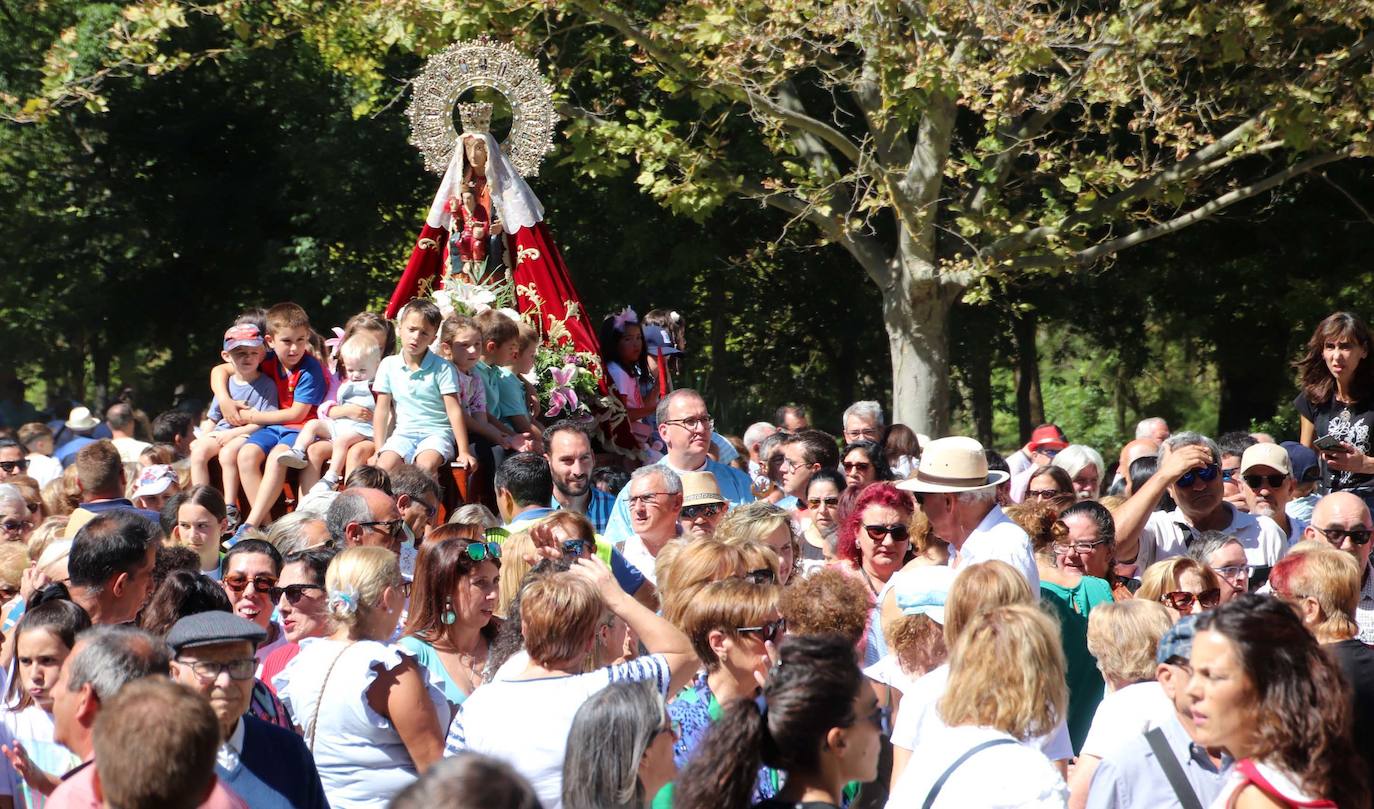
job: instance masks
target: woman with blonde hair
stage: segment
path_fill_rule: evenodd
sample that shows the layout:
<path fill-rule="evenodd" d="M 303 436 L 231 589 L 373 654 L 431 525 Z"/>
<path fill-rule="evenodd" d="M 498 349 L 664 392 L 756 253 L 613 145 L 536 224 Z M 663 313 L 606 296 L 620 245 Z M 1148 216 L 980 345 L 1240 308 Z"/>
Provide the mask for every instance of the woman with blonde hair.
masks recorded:
<path fill-rule="evenodd" d="M 758 501 L 737 506 L 730 511 L 716 528 L 715 537 L 730 543 L 753 541 L 769 547 L 779 558 L 778 584 L 786 585 L 796 571 L 800 569 L 801 558 L 799 540 L 792 528 L 791 522 L 786 511 L 770 503 Z"/>
<path fill-rule="evenodd" d="M 674 763 L 679 770 L 688 764 L 712 723 L 721 716 L 722 707 L 740 699 L 752 699 L 758 691 L 758 683 L 771 666 L 767 644 L 780 644 L 786 625 L 779 610 L 780 586 L 756 584 L 733 578 L 711 583 L 700 589 L 688 605 L 683 620 L 683 628 L 704 667 L 669 705 L 669 714 L 679 727 L 679 736 L 674 748 Z M 777 772 L 762 769 L 752 797 L 754 802 L 771 798 L 779 786 Z"/>
<path fill-rule="evenodd" d="M 676 626 L 681 627 L 683 614 L 695 593 L 709 583 L 731 578 L 743 578 L 748 570 L 746 556 L 740 547 L 714 538 L 689 542 L 674 540 L 661 551 L 657 577 L 663 617 Z M 666 561 L 661 557 L 670 554 Z"/>
<path fill-rule="evenodd" d="M 1013 604 L 982 611 L 970 617 L 951 649 L 949 684 L 936 705 L 941 726 L 922 734 L 910 762 L 894 785 L 889 806 L 936 808 L 985 806 L 1064 807 L 1067 793 L 1063 778 L 1044 753 L 1026 742 L 1049 733 L 1061 723 L 1067 706 L 1064 658 L 1054 621 L 1032 604 Z"/>
<path fill-rule="evenodd" d="M 1137 590 L 1136 597 L 1161 603 L 1173 610 L 1179 616 L 1199 613 L 1217 607 L 1221 594 L 1221 582 L 1210 568 L 1188 557 L 1176 557 L 1153 563 L 1143 574 L 1141 587 Z"/>
<path fill-rule="evenodd" d="M 337 809 L 383 806 L 443 756 L 444 732 L 452 715 L 442 687 L 413 658 L 387 641 L 395 631 L 411 587 L 401 576 L 396 554 L 384 548 L 362 546 L 345 549 L 331 563 L 326 574 L 327 604 L 336 629 L 329 637 L 302 639 L 300 652 L 274 680 L 278 694 L 314 756 L 329 803 Z"/>
<path fill-rule="evenodd" d="M 1070 779 L 1071 807 L 1085 807 L 1093 775 L 1101 760 L 1115 749 L 1155 726 L 1175 711 L 1172 701 L 1155 678 L 1157 667 L 1156 656 L 1160 640 L 1174 623 L 1174 616 L 1161 604 L 1147 599 L 1131 599 L 1123 602 L 1098 605 L 1088 619 L 1087 643 L 1107 685 L 1107 691 L 1094 713 L 1091 725 L 1080 747 L 1078 762 Z"/>
<path fill-rule="evenodd" d="M 979 615 L 995 608 L 1012 605 L 1034 606 L 1036 601 L 1024 576 L 1005 562 L 991 560 L 961 568 L 954 578 L 941 614 L 945 646 L 951 651 L 966 627 Z M 896 783 L 912 758 L 918 742 L 943 728 L 945 723 L 935 705 L 951 681 L 951 665 L 947 662 L 935 668 L 920 678 L 904 693 L 893 726 L 891 737 L 894 747 L 892 783 Z M 1052 761 L 1066 762 L 1074 757 L 1064 713 L 1060 711 L 1058 724 L 1034 738 L 1033 744 Z M 1061 668 L 1063 652 L 1059 650 Z"/>

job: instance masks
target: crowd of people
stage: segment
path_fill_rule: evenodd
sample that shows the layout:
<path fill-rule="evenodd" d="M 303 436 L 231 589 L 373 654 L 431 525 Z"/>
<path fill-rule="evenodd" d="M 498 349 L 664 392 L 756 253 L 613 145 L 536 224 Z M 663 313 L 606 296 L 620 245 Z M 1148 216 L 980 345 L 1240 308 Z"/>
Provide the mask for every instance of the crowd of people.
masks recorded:
<path fill-rule="evenodd" d="M 3 614 L 0 807 L 336 807 L 570 809 L 932 807 L 1370 807 L 1374 772 L 1374 517 L 1374 338 L 1357 316 L 1337 312 L 1318 325 L 1299 363 L 1298 435 L 1172 433 L 1162 418 L 1146 418 L 1112 460 L 1047 423 L 1005 457 L 967 436 L 927 437 L 887 420 L 879 402 L 854 402 L 829 433 L 794 404 L 732 436 L 719 432 L 703 396 L 669 382 L 684 341 L 679 318 L 642 323 L 628 308 L 606 319 L 601 336 L 611 393 L 619 397 L 636 447 L 612 452 L 594 420 L 544 418 L 528 378 L 539 334 L 497 311 L 445 318 L 429 300 L 415 299 L 392 322 L 361 312 L 326 346 L 295 303 L 246 313 L 227 329 L 207 412 L 173 409 L 150 420 L 128 402 L 2 429 L 0 446 L 0 598 Z"/>

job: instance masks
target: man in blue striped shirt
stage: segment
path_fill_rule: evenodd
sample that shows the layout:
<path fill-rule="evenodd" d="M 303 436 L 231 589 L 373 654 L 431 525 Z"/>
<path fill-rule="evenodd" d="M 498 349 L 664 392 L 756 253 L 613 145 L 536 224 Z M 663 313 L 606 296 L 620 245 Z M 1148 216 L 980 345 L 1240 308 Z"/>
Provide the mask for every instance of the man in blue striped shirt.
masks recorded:
<path fill-rule="evenodd" d="M 661 398 L 656 410 L 658 432 L 669 452 L 658 463 L 666 466 L 679 474 L 698 471 L 711 472 L 715 477 L 721 493 L 731 506 L 754 501 L 750 478 L 740 470 L 713 460 L 708 455 L 714 423 L 700 394 L 693 389 L 681 388 Z M 617 497 L 604 536 L 613 542 L 622 543 L 634 533 L 630 523 L 627 501 L 628 490 L 627 486 Z"/>

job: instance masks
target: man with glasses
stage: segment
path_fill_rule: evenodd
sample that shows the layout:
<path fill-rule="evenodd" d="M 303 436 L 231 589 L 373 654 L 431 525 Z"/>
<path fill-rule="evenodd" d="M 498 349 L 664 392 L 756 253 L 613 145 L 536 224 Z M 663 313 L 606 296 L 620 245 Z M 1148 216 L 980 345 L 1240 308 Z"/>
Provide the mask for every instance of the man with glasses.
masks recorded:
<path fill-rule="evenodd" d="M 1296 485 L 1292 475 L 1291 463 L 1288 452 L 1280 445 L 1269 443 L 1256 443 L 1244 451 L 1240 464 L 1240 484 L 1249 513 L 1268 517 L 1276 522 L 1286 535 L 1290 546 L 1302 540 L 1306 522 L 1287 513 L 1286 508 L 1293 496 Z"/>
<path fill-rule="evenodd" d="M 656 587 L 655 563 L 658 552 L 678 535 L 680 514 L 683 502 L 681 478 L 671 469 L 661 465 L 652 465 L 635 470 L 625 491 L 633 532 L 623 544 L 621 550 L 627 561 L 634 566 Z"/>
<path fill-rule="evenodd" d="M 1202 532 L 1216 530 L 1233 537 L 1244 547 L 1247 562 L 1252 569 L 1252 586 L 1257 586 L 1267 580 L 1268 570 L 1286 551 L 1289 541 L 1282 528 L 1270 518 L 1246 513 L 1224 500 L 1221 467 L 1222 451 L 1214 441 L 1195 432 L 1180 432 L 1172 435 L 1161 445 L 1158 470 L 1116 512 L 1118 562 L 1135 562 L 1138 571 L 1143 572 L 1154 562 L 1185 554 Z M 1154 510 L 1165 491 L 1174 499 L 1177 508 L 1168 512 Z"/>
<path fill-rule="evenodd" d="M 0 439 L 0 483 L 10 478 L 27 474 L 29 462 L 26 457 L 24 448 L 17 442 L 11 439 Z"/>
<path fill-rule="evenodd" d="M 431 523 L 437 515 L 442 496 L 442 490 L 436 478 L 413 464 L 401 464 L 390 471 L 390 480 L 398 511 L 404 522 L 407 534 L 417 548 L 422 543 Z"/>
<path fill-rule="evenodd" d="M 786 496 L 775 505 L 787 510 L 806 510 L 805 498 L 811 477 L 820 469 L 837 469 L 840 459 L 839 451 L 833 438 L 819 430 L 805 430 L 784 439 L 781 450 L 783 457 L 781 464 L 782 486 Z"/>
<path fill-rule="evenodd" d="M 732 506 L 755 500 L 750 479 L 745 472 L 714 460 L 708 456 L 714 424 L 702 396 L 693 389 L 680 388 L 663 397 L 656 408 L 657 430 L 667 449 L 667 454 L 655 465 L 667 468 L 677 474 L 703 470 L 714 475 L 721 493 Z M 605 533 L 606 539 L 622 544 L 634 533 L 627 501 L 629 486 L 619 493 Z"/>
<path fill-rule="evenodd" d="M 1242 545 L 1237 539 L 1221 531 L 1204 531 L 1189 548 L 1188 555 L 1196 561 L 1210 568 L 1221 581 L 1219 603 L 1225 603 L 1250 590 L 1249 579 L 1251 571 Z"/>
<path fill-rule="evenodd" d="M 1359 641 L 1368 644 L 1374 643 L 1374 577 L 1370 576 L 1371 536 L 1374 526 L 1369 509 L 1361 498 L 1349 492 L 1334 492 L 1323 497 L 1314 508 L 1311 521 L 1304 533 L 1306 539 L 1319 539 L 1354 556 L 1361 575 L 1359 601 L 1356 608 L 1355 618 L 1359 628 Z"/>
<path fill-rule="evenodd" d="M 713 476 L 703 472 L 689 472 L 680 476 L 683 488 L 682 505 L 678 519 L 680 534 L 689 539 L 703 539 L 710 538 L 723 518 L 728 504 L 720 493 Z"/>
<path fill-rule="evenodd" d="M 221 735 L 215 774 L 251 807 L 324 809 L 328 806 L 312 756 L 299 735 L 248 714 L 256 671 L 255 650 L 266 634 L 257 624 L 230 613 L 211 611 L 180 618 L 165 638 L 172 655 L 171 678 L 207 699 L 218 721 Z"/>
<path fill-rule="evenodd" d="M 358 546 L 371 546 L 384 547 L 399 555 L 405 535 L 404 524 L 394 500 L 383 491 L 369 488 L 352 488 L 340 493 L 332 502 L 326 514 L 326 521 L 333 541 L 340 549 Z"/>
<path fill-rule="evenodd" d="M 842 415 L 842 430 L 845 443 L 855 443 L 860 441 L 881 442 L 884 428 L 884 415 L 881 405 L 875 401 L 859 401 L 850 405 Z"/>

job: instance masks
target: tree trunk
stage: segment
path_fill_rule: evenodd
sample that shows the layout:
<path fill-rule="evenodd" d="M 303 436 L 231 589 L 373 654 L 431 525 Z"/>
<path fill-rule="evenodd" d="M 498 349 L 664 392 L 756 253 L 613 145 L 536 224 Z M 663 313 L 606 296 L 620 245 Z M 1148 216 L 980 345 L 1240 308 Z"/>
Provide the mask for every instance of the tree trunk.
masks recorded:
<path fill-rule="evenodd" d="M 949 373 L 948 328 L 951 307 L 964 290 L 961 285 L 939 278 L 929 263 L 910 258 L 893 271 L 899 282 L 883 289 L 884 323 L 888 337 L 893 379 L 892 422 L 906 424 L 914 431 L 936 438 L 946 434 L 949 422 Z"/>
<path fill-rule="evenodd" d="M 1036 426 L 1045 423 L 1045 419 L 1038 364 L 1037 328 L 1038 319 L 1034 311 L 1028 311 L 1013 319 L 1013 332 L 1017 347 L 1016 394 L 1018 421 L 1021 443 L 1027 442 Z"/>
<path fill-rule="evenodd" d="M 969 388 L 969 395 L 976 436 L 979 442 L 985 447 L 992 447 L 994 443 L 991 379 L 991 346 L 985 338 L 974 341 L 973 351 L 968 359 L 966 380 Z"/>

